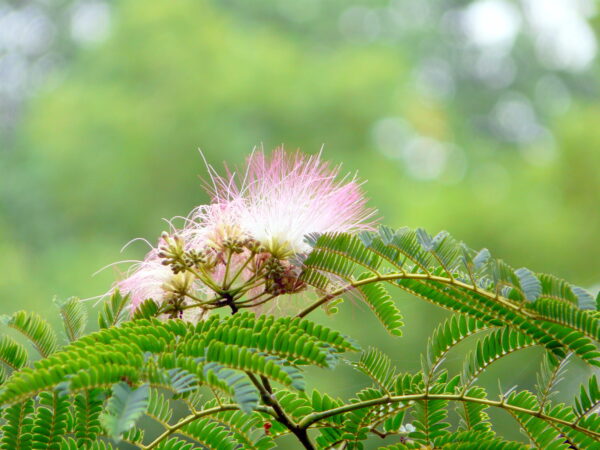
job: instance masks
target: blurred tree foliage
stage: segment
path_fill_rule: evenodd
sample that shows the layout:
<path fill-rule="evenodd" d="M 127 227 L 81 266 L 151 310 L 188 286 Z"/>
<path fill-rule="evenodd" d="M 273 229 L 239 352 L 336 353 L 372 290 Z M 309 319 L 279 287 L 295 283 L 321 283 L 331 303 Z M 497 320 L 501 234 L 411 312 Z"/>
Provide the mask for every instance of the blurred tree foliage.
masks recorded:
<path fill-rule="evenodd" d="M 468 119 L 484 106 L 466 111 L 464 105 L 486 102 L 480 84 L 473 81 L 474 96 L 461 87 L 451 99 L 436 98 L 414 84 L 414 71 L 419 62 L 410 43 L 427 34 L 424 30 L 409 35 L 405 44 L 390 38 L 368 42 L 336 38 L 330 29 L 315 26 L 314 33 L 328 41 L 301 34 L 308 25 L 284 28 L 281 20 L 267 20 L 265 4 L 246 14 L 235 1 L 220 8 L 209 2 L 184 2 L 146 5 L 128 1 L 114 6 L 113 33 L 104 45 L 81 51 L 72 65 L 30 104 L 19 133 L 18 150 L 9 155 L 4 187 L 4 254 L 16 256 L 3 259 L 12 280 L 1 285 L 3 292 L 20 298 L 75 294 L 86 296 L 100 293 L 112 274 L 91 281 L 86 275 L 117 258 L 117 248 L 132 237 L 143 236 L 151 240 L 163 226 L 158 218 L 183 214 L 206 199 L 197 175 L 205 173 L 197 148 L 201 148 L 210 162 L 238 164 L 254 145 L 298 147 L 313 153 L 325 145 L 326 156 L 359 171 L 375 204 L 391 224 L 425 225 L 433 230 L 445 228 L 475 245 L 486 245 L 513 262 L 561 274 L 587 286 L 598 281 L 596 256 L 600 243 L 594 236 L 600 222 L 598 164 L 597 104 L 581 100 L 566 114 L 550 120 L 555 137 L 513 145 L 491 137 L 470 126 Z M 412 148 L 408 156 L 400 147 Z M 529 83 L 539 75 L 537 68 Z"/>

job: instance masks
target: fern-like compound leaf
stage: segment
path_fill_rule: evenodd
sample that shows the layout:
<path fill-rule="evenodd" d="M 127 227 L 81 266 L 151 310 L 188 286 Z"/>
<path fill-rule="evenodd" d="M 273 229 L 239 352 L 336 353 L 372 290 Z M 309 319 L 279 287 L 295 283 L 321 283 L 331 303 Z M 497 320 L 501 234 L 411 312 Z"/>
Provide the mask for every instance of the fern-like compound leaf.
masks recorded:
<path fill-rule="evenodd" d="M 32 430 L 34 422 L 34 402 L 31 398 L 22 402 L 16 404 L 5 409 L 2 416 L 4 423 L 2 426 L 2 437 L 0 441 L 0 446 L 3 450 L 24 449 L 32 449 Z"/>
<path fill-rule="evenodd" d="M 101 421 L 103 426 L 106 431 L 114 440 L 119 441 L 124 433 L 132 427 L 135 423 L 147 410 L 149 402 L 149 386 L 143 385 L 138 388 L 131 388 L 126 382 L 121 382 L 114 385 L 112 391 L 112 395 L 108 402 L 106 411 L 101 416 Z"/>
<path fill-rule="evenodd" d="M 66 434 L 69 413 L 70 400 L 66 397 L 55 393 L 42 392 L 39 397 L 39 404 L 36 410 L 32 432 L 32 448 L 42 450 L 59 450 L 63 434 Z"/>
<path fill-rule="evenodd" d="M 115 447 L 109 442 L 97 440 L 92 443 L 86 446 L 77 440 L 70 437 L 64 437 L 60 445 L 60 450 L 79 450 L 83 449 L 88 450 L 115 450 Z"/>
<path fill-rule="evenodd" d="M 359 361 L 353 364 L 357 369 L 367 375 L 374 383 L 376 387 L 389 394 L 392 389 L 396 373 L 389 357 L 377 349 L 373 348 L 369 348 L 366 352 L 363 352 Z"/>
<path fill-rule="evenodd" d="M 47 321 L 37 314 L 32 312 L 23 311 L 19 311 L 10 316 L 2 316 L 1 321 L 10 327 L 15 329 L 27 338 L 31 342 L 42 357 L 48 357 L 58 349 L 57 337 L 54 331 L 50 326 Z"/>
<path fill-rule="evenodd" d="M 84 447 L 91 445 L 102 431 L 100 417 L 104 402 L 104 391 L 100 389 L 93 389 L 89 390 L 84 390 L 80 393 L 74 396 L 74 417 L 75 421 L 74 428 L 75 437 L 78 444 Z"/>
<path fill-rule="evenodd" d="M 118 290 L 115 290 L 110 297 L 104 304 L 102 309 L 99 314 L 98 319 L 99 328 L 108 328 L 112 326 L 117 325 L 124 321 L 127 317 L 128 312 L 126 307 L 129 301 L 129 295 L 122 296 Z"/>
<path fill-rule="evenodd" d="M 448 353 L 452 348 L 470 336 L 490 328 L 486 323 L 465 315 L 453 315 L 437 327 L 428 342 L 425 363 L 425 373 L 429 376 L 433 375 Z"/>
<path fill-rule="evenodd" d="M 148 406 L 146 413 L 147 415 L 164 426 L 168 426 L 173 413 L 172 409 L 170 406 L 169 401 L 165 394 L 160 392 L 156 389 L 152 388 L 149 393 Z"/>
<path fill-rule="evenodd" d="M 535 341 L 525 335 L 515 331 L 508 327 L 504 327 L 493 332 L 477 342 L 476 348 L 465 361 L 462 376 L 462 384 L 469 387 L 477 378 L 489 365 L 510 353 L 535 345 Z"/>
<path fill-rule="evenodd" d="M 565 450 L 570 448 L 569 444 L 564 438 L 558 430 L 543 420 L 530 414 L 526 414 L 516 411 L 511 411 L 511 415 L 519 422 L 524 431 L 536 448 L 540 448 L 552 450 Z M 539 408 L 536 396 L 526 390 L 521 392 L 511 394 L 507 401 L 509 404 L 531 410 L 535 410 Z"/>
<path fill-rule="evenodd" d="M 207 418 L 205 419 L 198 420 L 182 427 L 179 431 L 179 433 L 191 438 L 200 443 L 203 448 L 214 450 L 233 450 L 236 446 L 236 442 L 232 439 L 230 434 L 225 427 Z"/>
<path fill-rule="evenodd" d="M 63 321 L 64 328 L 69 342 L 75 341 L 84 334 L 87 321 L 87 312 L 84 304 L 79 299 L 72 297 L 65 301 L 56 303 L 59 309 L 60 315 Z"/>
<path fill-rule="evenodd" d="M 478 432 L 486 432 L 491 431 L 491 424 L 489 415 L 487 414 L 488 406 L 484 404 L 472 402 L 463 402 L 457 406 L 457 411 L 463 421 L 458 429 L 471 430 Z M 482 387 L 476 386 L 471 386 L 465 393 L 466 397 L 484 399 L 487 397 L 486 391 Z"/>
<path fill-rule="evenodd" d="M 243 449 L 258 450 L 265 450 L 275 447 L 275 442 L 271 436 L 265 433 L 263 425 L 264 425 L 263 419 L 260 414 L 254 413 L 245 413 L 241 411 L 224 411 L 210 416 L 211 421 L 215 422 L 227 428 L 230 433 L 230 437 L 238 443 Z M 205 403 L 204 409 L 213 408 L 219 406 L 215 400 Z"/>
<path fill-rule="evenodd" d="M 152 299 L 146 299 L 136 308 L 132 318 L 135 320 L 138 319 L 149 319 L 155 317 L 159 314 L 160 306 Z"/>
<path fill-rule="evenodd" d="M 361 295 L 365 302 L 373 311 L 386 330 L 393 336 L 402 336 L 403 316 L 392 300 L 389 294 L 382 283 L 372 283 L 360 286 L 356 289 Z M 364 274 L 356 280 L 359 281 L 368 278 L 368 274 Z"/>
<path fill-rule="evenodd" d="M 195 448 L 193 444 L 175 437 L 170 438 L 162 441 L 156 448 L 158 450 L 191 450 Z"/>
<path fill-rule="evenodd" d="M 11 371 L 20 369 L 28 363 L 28 354 L 24 347 L 9 336 L 4 335 L 0 337 L 0 361 L 8 367 Z"/>
<path fill-rule="evenodd" d="M 587 389 L 583 384 L 580 388 L 580 392 L 579 397 L 575 399 L 575 410 L 580 417 L 590 414 L 600 408 L 600 390 L 598 384 L 597 376 L 595 374 L 589 378 Z"/>

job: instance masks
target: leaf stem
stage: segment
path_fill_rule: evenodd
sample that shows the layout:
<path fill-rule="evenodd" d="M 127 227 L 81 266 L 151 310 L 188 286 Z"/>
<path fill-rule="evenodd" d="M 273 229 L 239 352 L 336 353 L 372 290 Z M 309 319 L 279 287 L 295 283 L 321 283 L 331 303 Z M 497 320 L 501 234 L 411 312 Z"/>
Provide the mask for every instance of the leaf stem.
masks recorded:
<path fill-rule="evenodd" d="M 324 296 L 296 315 L 301 319 L 323 304 L 335 298 L 349 290 L 357 287 L 380 281 L 390 282 L 402 279 L 409 279 L 433 281 L 456 286 L 471 291 L 476 291 L 478 294 L 498 302 L 510 309 L 517 311 L 531 318 L 537 318 L 536 315 L 528 311 L 523 310 L 521 306 L 515 305 L 506 299 L 498 297 L 494 294 L 482 290 L 476 289 L 471 285 L 452 278 L 433 275 L 426 273 L 410 273 L 403 272 L 399 273 L 391 273 L 383 275 L 377 275 L 367 278 L 355 281 Z"/>
<path fill-rule="evenodd" d="M 600 438 L 600 431 L 593 431 L 580 426 L 575 422 L 565 420 L 544 414 L 542 410 L 532 410 L 509 404 L 504 401 L 497 401 L 453 394 L 434 394 L 426 392 L 424 393 L 383 397 L 350 404 L 324 411 L 307 415 L 298 425 L 301 428 L 307 428 L 319 421 L 329 417 L 368 407 L 386 404 L 428 400 L 444 400 L 476 403 L 530 415 L 546 421 L 566 426 L 597 439 Z"/>

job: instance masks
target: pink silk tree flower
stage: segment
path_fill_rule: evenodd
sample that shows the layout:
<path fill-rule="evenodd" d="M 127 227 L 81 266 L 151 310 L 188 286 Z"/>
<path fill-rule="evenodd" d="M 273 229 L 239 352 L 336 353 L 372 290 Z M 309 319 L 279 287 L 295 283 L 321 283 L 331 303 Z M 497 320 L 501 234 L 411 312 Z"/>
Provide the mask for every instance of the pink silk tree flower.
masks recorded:
<path fill-rule="evenodd" d="M 341 232 L 353 232 L 372 228 L 375 211 L 366 206 L 367 201 L 357 180 L 347 175 L 337 180 L 341 167 L 331 167 L 317 155 L 308 156 L 298 152 L 288 154 L 281 148 L 274 151 L 270 158 L 266 157 L 263 151 L 256 151 L 247 159 L 247 169 L 239 187 L 235 175 L 229 171 L 225 177 L 218 176 L 210 167 L 213 183 L 211 191 L 214 203 L 221 204 L 232 202 L 236 204 L 235 222 L 244 234 L 258 241 L 274 256 L 281 259 L 311 251 L 309 246 L 305 241 L 305 237 L 312 233 Z"/>
<path fill-rule="evenodd" d="M 121 293 L 130 295 L 131 305 L 131 310 L 136 310 L 144 300 L 151 298 L 160 301 L 165 293 L 162 286 L 169 281 L 174 274 L 170 267 L 163 265 L 160 258 L 158 258 L 156 250 L 152 250 L 143 261 L 140 262 L 134 267 L 129 276 L 116 283 L 116 287 Z"/>
<path fill-rule="evenodd" d="M 114 286 L 131 297 L 131 308 L 134 312 L 144 300 L 151 298 L 172 314 L 168 317 L 181 317 L 193 306 L 202 312 L 228 305 L 235 313 L 238 307 L 256 307 L 281 295 L 302 292 L 307 286 L 301 279 L 303 256 L 310 252 L 311 247 L 306 241 L 307 235 L 331 232 L 353 232 L 372 229 L 375 211 L 366 206 L 367 201 L 357 180 L 349 175 L 339 178 L 340 166 L 332 167 L 318 155 L 308 156 L 299 152 L 287 153 L 282 149 L 276 149 L 269 158 L 260 150 L 249 155 L 242 179 L 228 170 L 224 176 L 219 175 L 212 167 L 207 165 L 212 182 L 209 192 L 212 197 L 211 204 L 198 206 L 184 221 L 183 227 L 179 229 L 171 225 L 172 233 L 163 233 L 157 247 L 150 252 L 125 279 Z"/>

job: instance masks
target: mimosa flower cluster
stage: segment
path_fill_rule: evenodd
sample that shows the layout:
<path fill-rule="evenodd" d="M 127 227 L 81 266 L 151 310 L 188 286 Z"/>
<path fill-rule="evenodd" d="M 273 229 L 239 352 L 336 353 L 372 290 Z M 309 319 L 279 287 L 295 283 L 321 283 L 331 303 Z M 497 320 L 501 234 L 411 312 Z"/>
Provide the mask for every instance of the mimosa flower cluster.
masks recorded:
<path fill-rule="evenodd" d="M 152 299 L 159 304 L 165 317 L 185 317 L 193 319 L 204 315 L 211 309 L 227 306 L 234 312 L 241 308 L 252 308 L 283 295 L 300 292 L 307 287 L 301 279 L 303 257 L 312 249 L 305 239 L 307 235 L 331 232 L 353 232 L 372 228 L 374 211 L 368 208 L 360 185 L 353 176 L 339 177 L 340 168 L 331 166 L 318 155 L 309 156 L 298 152 L 290 153 L 278 148 L 269 158 L 260 150 L 248 156 L 246 167 L 239 175 L 228 170 L 221 176 L 209 165 L 210 182 L 207 190 L 211 198 L 210 204 L 197 207 L 186 217 L 183 227 L 162 234 L 157 245 L 133 268 L 128 277 L 118 282 L 115 287 L 130 296 L 132 310 L 136 309 L 147 299 Z"/>

